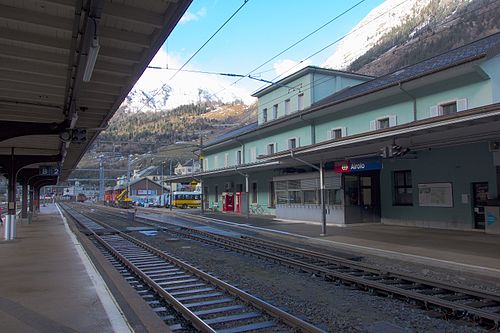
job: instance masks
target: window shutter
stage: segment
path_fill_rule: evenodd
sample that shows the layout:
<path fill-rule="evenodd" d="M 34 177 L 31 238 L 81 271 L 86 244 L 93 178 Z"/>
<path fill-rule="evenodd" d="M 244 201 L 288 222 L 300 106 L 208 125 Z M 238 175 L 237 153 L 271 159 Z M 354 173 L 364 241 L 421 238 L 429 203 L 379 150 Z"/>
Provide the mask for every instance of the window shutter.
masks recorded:
<path fill-rule="evenodd" d="M 457 102 L 457 112 L 458 112 L 462 111 L 467 110 L 468 106 L 467 104 L 467 100 L 466 98 L 464 99 L 458 99 Z"/>
<path fill-rule="evenodd" d="M 341 129 L 342 137 L 348 136 L 347 135 L 347 131 L 346 127 L 342 127 Z"/>
<path fill-rule="evenodd" d="M 439 115 L 439 112 L 438 105 L 434 105 L 430 107 L 430 117 L 435 117 Z"/>
<path fill-rule="evenodd" d="M 257 151 L 256 147 L 252 147 L 250 152 L 251 154 L 251 162 L 256 162 L 257 158 Z"/>
<path fill-rule="evenodd" d="M 299 146 L 300 148 L 300 137 L 297 137 L 296 142 L 297 149 Z"/>
<path fill-rule="evenodd" d="M 397 125 L 397 117 L 396 115 L 392 115 L 390 116 L 389 117 L 389 127 L 392 127 Z"/>
<path fill-rule="evenodd" d="M 370 130 L 373 131 L 377 129 L 376 122 L 376 120 L 371 120 L 370 123 Z"/>

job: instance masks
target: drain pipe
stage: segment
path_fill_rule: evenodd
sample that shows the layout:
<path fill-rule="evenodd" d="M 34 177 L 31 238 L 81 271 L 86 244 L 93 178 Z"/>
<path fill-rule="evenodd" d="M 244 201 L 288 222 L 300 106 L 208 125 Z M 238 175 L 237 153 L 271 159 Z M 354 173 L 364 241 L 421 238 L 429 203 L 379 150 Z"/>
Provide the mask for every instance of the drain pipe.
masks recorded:
<path fill-rule="evenodd" d="M 400 82 L 398 82 L 398 85 L 399 89 L 409 96 L 412 99 L 413 103 L 413 121 L 417 121 L 417 110 L 416 97 L 410 93 L 402 87 L 402 83 Z"/>
<path fill-rule="evenodd" d="M 294 152 L 292 149 L 290 152 L 290 157 L 295 160 L 311 167 L 316 170 L 320 172 L 320 195 L 321 215 L 321 219 L 322 229 L 321 236 L 327 236 L 326 229 L 326 214 L 325 193 L 324 166 L 324 162 L 320 160 L 320 166 L 318 167 L 313 164 L 301 159 L 294 156 Z"/>

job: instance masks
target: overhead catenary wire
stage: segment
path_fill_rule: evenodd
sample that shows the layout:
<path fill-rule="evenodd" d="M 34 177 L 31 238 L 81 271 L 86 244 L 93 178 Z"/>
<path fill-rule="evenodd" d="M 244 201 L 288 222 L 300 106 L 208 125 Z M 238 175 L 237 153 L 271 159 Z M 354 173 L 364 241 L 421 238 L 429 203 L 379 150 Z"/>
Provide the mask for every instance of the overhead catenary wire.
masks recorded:
<path fill-rule="evenodd" d="M 286 52 L 299 44 L 316 33 L 343 16 L 348 13 L 361 4 L 367 0 L 360 0 L 355 4 L 333 18 L 319 27 L 314 30 L 305 36 L 301 38 L 283 50 L 249 72 L 244 76 L 247 77 L 257 70 L 261 68 L 270 62 Z M 243 77 L 233 82 L 230 86 L 231 86 L 241 81 L 244 77 Z"/>
<path fill-rule="evenodd" d="M 382 16 L 387 14 L 394 9 L 398 7 L 409 0 L 405 0 L 393 7 L 389 10 L 382 13 L 373 19 L 367 22 L 361 26 L 356 29 L 351 31 L 338 39 L 317 51 L 312 54 L 297 64 L 287 71 L 288 72 L 299 64 L 305 61 L 323 51 L 329 47 L 343 39 L 347 36 L 360 29 Z M 267 101 L 265 105 L 269 106 L 274 102 L 286 96 L 292 97 L 297 96 L 300 92 L 292 95 L 289 95 L 288 93 L 275 97 L 274 99 Z M 487 5 L 483 5 L 473 10 L 468 11 L 463 14 L 470 14 L 475 13 L 483 9 L 487 6 L 491 5 L 492 3 L 488 3 Z M 445 25 L 449 23 L 460 19 L 462 16 L 450 18 L 440 24 Z M 310 88 L 301 89 L 301 92 L 307 91 L 315 87 L 317 85 L 325 82 L 319 82 L 312 85 L 309 84 L 305 86 Z M 422 41 L 435 36 L 435 34 L 419 39 Z M 257 110 L 257 117 L 262 114 L 264 108 L 261 110 Z M 284 73 L 270 80 L 273 81 L 280 77 Z M 259 90 L 267 86 L 264 84 Z M 242 119 L 244 121 L 249 118 L 246 117 Z M 493 3 L 500 1 L 500 0 L 493 1 Z M 443 33 L 443 31 L 439 33 Z"/>
<path fill-rule="evenodd" d="M 339 42 L 346 37 L 357 31 L 376 20 L 392 11 L 410 0 L 404 0 L 388 10 L 384 12 L 357 28 L 350 31 L 342 36 L 336 40 L 330 43 L 326 46 L 315 52 L 311 55 L 302 60 L 283 73 L 274 78 L 268 81 L 274 82 L 276 79 L 289 72 L 294 68 L 301 64 L 305 61 L 322 52 Z M 319 28 L 312 32 L 317 32 L 321 28 L 341 17 L 360 4 L 362 2 L 359 2 L 354 5 L 340 14 L 336 16 L 331 20 L 326 23 Z M 271 58 L 267 61 L 253 70 L 256 70 L 273 60 L 280 55 L 287 51 L 291 48 L 296 45 L 296 42 L 277 55 Z M 235 81 L 226 87 L 211 95 L 216 96 L 231 86 L 241 81 L 244 78 L 242 78 Z M 264 85 L 257 89 L 260 90 L 266 86 Z M 306 38 L 303 38 L 299 41 L 302 41 Z M 306 35 L 309 36 L 313 33 Z"/>

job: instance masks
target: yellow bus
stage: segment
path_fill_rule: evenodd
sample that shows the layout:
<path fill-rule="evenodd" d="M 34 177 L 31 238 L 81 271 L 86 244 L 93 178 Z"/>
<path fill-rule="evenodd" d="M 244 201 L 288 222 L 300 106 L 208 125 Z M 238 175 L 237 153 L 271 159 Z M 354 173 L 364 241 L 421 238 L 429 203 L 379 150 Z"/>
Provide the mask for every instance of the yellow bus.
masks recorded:
<path fill-rule="evenodd" d="M 173 206 L 179 208 L 197 208 L 201 206 L 201 193 L 199 192 L 187 192 L 181 191 L 183 192 L 173 192 L 173 194 L 172 199 L 173 197 L 172 204 Z"/>

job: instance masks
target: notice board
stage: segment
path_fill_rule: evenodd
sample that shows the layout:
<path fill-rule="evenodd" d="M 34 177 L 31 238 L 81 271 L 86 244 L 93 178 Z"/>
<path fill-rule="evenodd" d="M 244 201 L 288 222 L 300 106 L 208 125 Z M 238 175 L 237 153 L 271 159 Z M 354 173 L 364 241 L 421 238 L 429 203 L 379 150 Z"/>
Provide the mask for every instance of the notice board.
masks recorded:
<path fill-rule="evenodd" d="M 453 198 L 452 183 L 424 183 L 418 184 L 419 198 L 419 206 L 426 207 L 453 207 Z"/>

